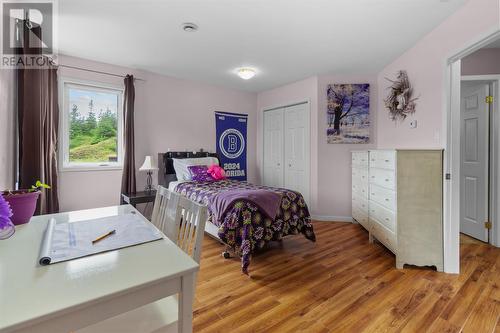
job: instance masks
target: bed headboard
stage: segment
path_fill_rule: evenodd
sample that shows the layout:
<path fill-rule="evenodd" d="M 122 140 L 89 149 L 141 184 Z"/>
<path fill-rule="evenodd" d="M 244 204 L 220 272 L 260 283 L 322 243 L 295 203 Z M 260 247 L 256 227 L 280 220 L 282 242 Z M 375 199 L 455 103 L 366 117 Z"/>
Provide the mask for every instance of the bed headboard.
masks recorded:
<path fill-rule="evenodd" d="M 217 154 L 203 151 L 193 152 L 176 152 L 158 153 L 158 168 L 159 166 L 158 175 L 158 184 L 168 188 L 169 182 L 177 180 L 176 174 L 173 165 L 173 158 L 181 159 L 190 158 L 213 157 L 219 158 Z"/>

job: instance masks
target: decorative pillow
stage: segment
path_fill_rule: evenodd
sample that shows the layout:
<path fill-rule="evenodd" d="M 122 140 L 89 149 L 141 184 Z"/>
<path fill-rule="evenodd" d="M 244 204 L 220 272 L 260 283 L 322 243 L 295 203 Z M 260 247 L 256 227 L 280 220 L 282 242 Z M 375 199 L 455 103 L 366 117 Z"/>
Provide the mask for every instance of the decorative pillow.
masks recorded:
<path fill-rule="evenodd" d="M 218 165 L 214 164 L 210 166 L 207 171 L 211 176 L 214 180 L 221 180 L 226 179 L 226 177 L 224 169 Z"/>
<path fill-rule="evenodd" d="M 191 176 L 187 166 L 201 165 L 205 165 L 218 164 L 218 159 L 213 157 L 205 157 L 203 158 L 193 158 L 181 159 L 173 158 L 173 166 L 176 173 L 176 177 L 178 181 L 187 180 L 191 180 Z"/>
<path fill-rule="evenodd" d="M 214 180 L 210 174 L 208 172 L 208 168 L 206 165 L 200 166 L 196 165 L 198 166 L 188 166 L 188 169 L 190 173 L 191 179 L 191 180 L 196 181 L 212 181 Z"/>

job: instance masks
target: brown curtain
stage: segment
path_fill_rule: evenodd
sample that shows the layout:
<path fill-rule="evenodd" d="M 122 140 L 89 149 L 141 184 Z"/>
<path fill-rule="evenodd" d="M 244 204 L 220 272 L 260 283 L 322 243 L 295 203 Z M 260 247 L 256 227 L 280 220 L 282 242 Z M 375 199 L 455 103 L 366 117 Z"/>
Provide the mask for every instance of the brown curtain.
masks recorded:
<path fill-rule="evenodd" d="M 127 75 L 124 80 L 125 91 L 124 94 L 124 158 L 124 164 L 122 177 L 121 192 L 124 193 L 135 193 L 136 191 L 135 154 L 135 146 L 134 123 L 134 106 L 135 96 L 134 79 L 133 75 Z"/>
<path fill-rule="evenodd" d="M 19 149 L 19 188 L 24 189 L 29 188 L 38 180 L 51 186 L 51 190 L 45 190 L 38 203 L 37 214 L 55 213 L 59 211 L 57 172 L 57 142 L 59 117 L 57 79 L 57 67 L 51 66 L 42 68 L 17 68 L 18 96 L 18 129 L 19 135 L 18 139 Z M 26 44 L 23 54 L 36 54 L 41 55 L 41 49 L 31 48 Z M 23 23 L 24 40 L 28 39 L 30 30 Z M 41 35 L 40 27 L 32 28 L 37 35 Z"/>

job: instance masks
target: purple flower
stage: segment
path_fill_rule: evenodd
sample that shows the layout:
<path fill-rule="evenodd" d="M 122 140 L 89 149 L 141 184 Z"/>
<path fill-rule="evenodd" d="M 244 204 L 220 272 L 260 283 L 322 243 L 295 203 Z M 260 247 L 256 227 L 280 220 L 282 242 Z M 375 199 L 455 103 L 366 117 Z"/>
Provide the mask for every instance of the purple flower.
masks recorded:
<path fill-rule="evenodd" d="M 5 239 L 10 237 L 15 232 L 15 228 L 13 224 L 10 219 L 10 218 L 13 214 L 9 204 L 0 193 L 0 239 Z"/>

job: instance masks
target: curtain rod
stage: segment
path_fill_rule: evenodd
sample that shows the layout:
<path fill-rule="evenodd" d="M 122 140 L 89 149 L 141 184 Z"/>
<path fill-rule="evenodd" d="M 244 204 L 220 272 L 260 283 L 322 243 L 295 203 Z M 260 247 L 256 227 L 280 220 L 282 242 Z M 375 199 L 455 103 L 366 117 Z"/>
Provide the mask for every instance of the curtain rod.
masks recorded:
<path fill-rule="evenodd" d="M 101 74 L 118 77 L 125 78 L 125 77 L 126 76 L 122 75 L 111 73 L 101 71 L 93 70 L 85 68 L 67 65 L 60 64 L 57 66 L 73 69 L 80 70 L 94 73 Z M 145 82 L 146 80 L 139 78 L 134 77 L 134 80 L 143 81 Z"/>

